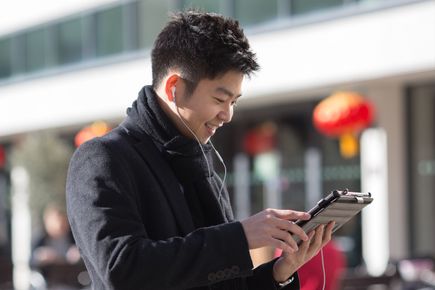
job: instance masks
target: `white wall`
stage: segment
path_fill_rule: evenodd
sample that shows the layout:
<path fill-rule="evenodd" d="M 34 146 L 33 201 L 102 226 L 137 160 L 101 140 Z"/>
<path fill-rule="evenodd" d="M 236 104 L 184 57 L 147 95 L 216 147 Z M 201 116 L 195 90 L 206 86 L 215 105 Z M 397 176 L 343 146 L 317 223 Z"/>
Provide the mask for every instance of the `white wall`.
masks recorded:
<path fill-rule="evenodd" d="M 141 87 L 151 82 L 151 73 L 149 59 L 143 59 L 134 61 L 112 64 L 110 68 L 100 67 L 43 78 L 36 79 L 30 82 L 25 82 L 15 85 L 0 87 L 0 137 L 29 131 L 67 126 L 98 120 L 105 120 L 124 116 L 126 109 L 136 97 Z"/>
<path fill-rule="evenodd" d="M 301 91 L 329 85 L 381 78 L 390 75 L 397 75 L 420 71 L 435 70 L 435 1 L 428 1 L 409 5 L 328 21 L 292 29 L 283 30 L 256 36 L 251 38 L 252 46 L 257 53 L 260 64 L 262 68 L 254 82 L 249 88 L 248 93 L 253 96 L 259 97 L 270 94 L 271 90 L 275 92 Z"/>

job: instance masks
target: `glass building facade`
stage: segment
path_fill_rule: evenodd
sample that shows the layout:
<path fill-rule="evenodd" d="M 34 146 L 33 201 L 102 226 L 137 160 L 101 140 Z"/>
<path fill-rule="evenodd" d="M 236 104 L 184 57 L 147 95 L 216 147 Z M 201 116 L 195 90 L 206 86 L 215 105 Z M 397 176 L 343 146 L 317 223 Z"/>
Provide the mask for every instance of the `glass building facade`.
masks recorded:
<path fill-rule="evenodd" d="M 90 63 L 104 58 L 143 52 L 149 50 L 155 37 L 168 18 L 168 11 L 174 11 L 188 9 L 198 9 L 204 11 L 215 12 L 232 17 L 240 21 L 243 27 L 250 28 L 283 21 L 303 19 L 310 15 L 324 15 L 328 13 L 353 9 L 356 13 L 384 5 L 391 5 L 401 1 L 335 0 L 275 0 L 271 1 L 253 0 L 181 0 L 174 1 L 166 0 L 135 0 L 127 1 L 85 12 L 8 35 L 0 36 L 0 84 L 17 76 L 24 76 L 64 67 L 73 64 L 77 65 Z"/>

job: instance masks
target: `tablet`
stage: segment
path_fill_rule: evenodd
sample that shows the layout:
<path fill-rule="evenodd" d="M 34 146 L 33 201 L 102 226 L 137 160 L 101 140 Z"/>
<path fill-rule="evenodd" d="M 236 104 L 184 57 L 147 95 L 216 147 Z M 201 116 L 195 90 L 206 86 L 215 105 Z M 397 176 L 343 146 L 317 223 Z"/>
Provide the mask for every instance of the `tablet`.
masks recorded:
<path fill-rule="evenodd" d="M 353 217 L 359 213 L 362 209 L 373 201 L 370 193 L 350 192 L 347 190 L 341 191 L 335 190 L 319 201 L 315 207 L 308 211 L 311 216 L 310 220 L 299 220 L 295 222 L 298 225 L 307 233 L 313 230 L 318 226 L 322 224 L 326 224 L 331 221 L 335 221 L 335 225 L 332 232 L 334 232 L 340 228 Z M 299 244 L 302 242 L 298 236 L 293 235 L 294 240 Z"/>

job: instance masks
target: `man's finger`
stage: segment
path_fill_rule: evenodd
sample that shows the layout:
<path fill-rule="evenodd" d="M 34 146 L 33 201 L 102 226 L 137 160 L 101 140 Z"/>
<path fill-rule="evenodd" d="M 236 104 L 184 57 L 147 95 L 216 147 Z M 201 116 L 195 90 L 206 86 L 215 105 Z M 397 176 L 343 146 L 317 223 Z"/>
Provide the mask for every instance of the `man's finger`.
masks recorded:
<path fill-rule="evenodd" d="M 275 218 L 274 222 L 277 227 L 278 228 L 285 231 L 295 235 L 299 237 L 302 241 L 304 241 L 308 240 L 308 236 L 307 235 L 302 228 L 297 225 L 293 222 L 290 221 L 277 218 Z"/>
<path fill-rule="evenodd" d="M 270 245 L 274 247 L 274 248 L 278 248 L 282 250 L 283 252 L 290 253 L 294 253 L 295 251 L 291 246 L 290 248 L 289 244 L 282 240 L 278 238 L 271 238 Z"/>
<path fill-rule="evenodd" d="M 310 215 L 306 212 L 290 210 L 276 209 L 267 209 L 268 212 L 279 218 L 287 220 L 297 220 L 299 219 L 304 220 L 308 220 L 310 217 Z"/>
<path fill-rule="evenodd" d="M 272 234 L 273 237 L 285 243 L 294 251 L 291 252 L 294 252 L 298 250 L 298 246 L 297 244 L 291 236 L 289 232 L 276 229 Z"/>
<path fill-rule="evenodd" d="M 335 225 L 335 221 L 330 221 L 332 222 L 328 223 L 324 231 L 324 235 L 323 240 L 322 247 L 324 246 L 331 240 L 332 236 L 332 231 Z"/>
<path fill-rule="evenodd" d="M 308 240 L 302 242 L 299 247 L 300 249 L 301 250 L 307 251 L 305 250 L 310 246 L 312 241 L 313 241 L 313 238 L 315 234 L 315 231 L 314 230 L 308 233 Z"/>
<path fill-rule="evenodd" d="M 324 232 L 325 225 L 321 224 L 323 225 L 319 225 L 315 230 L 315 234 L 314 237 L 311 242 L 310 246 L 314 247 L 312 248 L 320 249 L 320 248 L 322 245 L 323 236 Z"/>

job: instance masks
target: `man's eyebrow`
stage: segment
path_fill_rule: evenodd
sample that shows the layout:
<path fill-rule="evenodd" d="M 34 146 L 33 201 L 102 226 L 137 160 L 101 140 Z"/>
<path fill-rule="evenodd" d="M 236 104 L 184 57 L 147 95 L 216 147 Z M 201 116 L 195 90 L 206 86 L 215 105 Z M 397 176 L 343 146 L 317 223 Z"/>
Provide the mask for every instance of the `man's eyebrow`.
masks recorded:
<path fill-rule="evenodd" d="M 216 91 L 227 95 L 228 96 L 232 98 L 235 96 L 235 98 L 239 98 L 241 95 L 242 94 L 237 95 L 237 96 L 229 90 L 223 87 L 219 87 L 215 89 L 217 90 Z"/>

